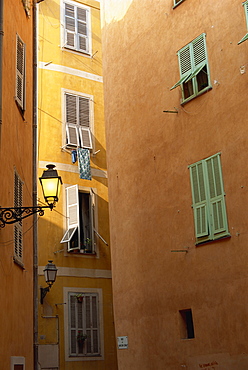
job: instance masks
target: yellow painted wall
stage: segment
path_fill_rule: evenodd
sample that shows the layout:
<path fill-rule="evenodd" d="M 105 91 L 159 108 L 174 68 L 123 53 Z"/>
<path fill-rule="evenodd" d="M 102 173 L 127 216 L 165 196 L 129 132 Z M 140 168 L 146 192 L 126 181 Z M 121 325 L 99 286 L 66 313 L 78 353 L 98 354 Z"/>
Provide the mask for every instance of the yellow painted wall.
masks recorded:
<path fill-rule="evenodd" d="M 58 274 L 56 282 L 45 298 L 44 304 L 39 306 L 39 345 L 59 343 L 59 361 L 61 370 L 86 368 L 84 369 L 117 369 L 115 335 L 113 322 L 111 264 L 110 247 L 95 236 L 97 243 L 97 255 L 91 256 L 66 252 L 67 244 L 59 244 L 66 230 L 66 211 L 65 186 L 77 184 L 89 189 L 93 188 L 97 194 L 98 222 L 98 231 L 110 245 L 108 213 L 108 188 L 103 100 L 102 64 L 100 14 L 100 3 L 94 0 L 84 1 L 78 1 L 78 4 L 88 5 L 91 10 L 92 44 L 92 54 L 88 56 L 61 47 L 61 2 L 48 0 L 39 4 L 39 105 L 38 109 L 39 129 L 38 141 L 39 151 L 39 175 L 41 175 L 46 163 L 54 163 L 64 184 L 61 193 L 59 201 L 54 211 L 47 210 L 45 216 L 39 219 L 39 284 L 44 287 L 45 283 L 42 271 L 48 260 L 52 259 L 58 268 Z M 104 346 L 100 360 L 66 361 L 65 357 L 64 298 L 63 291 L 65 287 L 77 288 L 102 289 L 102 304 L 103 328 L 102 335 Z M 100 171 L 100 176 L 95 176 L 93 172 L 92 180 L 81 180 L 77 171 L 78 163 L 72 164 L 70 154 L 61 148 L 65 143 L 65 136 L 63 128 L 62 89 L 88 94 L 94 96 L 94 152 L 101 150 L 96 154 L 91 153 L 91 168 Z M 40 200 L 43 201 L 41 192 L 39 192 Z M 47 319 L 43 316 L 53 316 Z M 62 67 L 70 68 L 74 71 L 66 69 Z M 86 73 L 82 77 L 81 72 Z"/>

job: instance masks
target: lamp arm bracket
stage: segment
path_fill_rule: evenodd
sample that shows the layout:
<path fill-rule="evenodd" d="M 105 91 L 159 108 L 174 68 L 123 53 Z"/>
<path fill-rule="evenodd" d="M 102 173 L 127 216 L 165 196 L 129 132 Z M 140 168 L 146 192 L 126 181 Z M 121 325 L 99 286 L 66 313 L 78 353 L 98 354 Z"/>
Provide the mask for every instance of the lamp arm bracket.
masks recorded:
<path fill-rule="evenodd" d="M 6 224 L 12 224 L 20 221 L 34 214 L 38 213 L 40 217 L 44 215 L 44 209 L 48 208 L 52 209 L 51 206 L 36 206 L 34 207 L 22 207 L 4 208 L 0 208 L 0 228 L 4 228 Z"/>

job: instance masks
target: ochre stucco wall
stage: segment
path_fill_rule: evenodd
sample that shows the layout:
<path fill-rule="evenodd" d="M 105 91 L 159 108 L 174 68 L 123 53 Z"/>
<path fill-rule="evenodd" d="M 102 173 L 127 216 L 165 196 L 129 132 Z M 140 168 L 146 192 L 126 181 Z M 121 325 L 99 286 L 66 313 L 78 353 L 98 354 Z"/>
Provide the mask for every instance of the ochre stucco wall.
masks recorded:
<path fill-rule="evenodd" d="M 21 1 L 12 1 L 4 2 L 4 12 L 0 15 L 3 19 L 3 52 L 1 56 L 3 60 L 2 75 L 3 79 L 2 84 L 2 103 L 3 107 L 1 128 L 0 159 L 1 163 L 0 170 L 1 183 L 0 192 L 0 207 L 14 207 L 14 174 L 15 168 L 23 182 L 23 206 L 32 206 L 32 156 L 33 146 L 32 141 L 33 119 L 33 39 L 33 16 L 27 17 Z M 1 291 L 0 308 L 1 312 L 0 321 L 1 336 L 0 341 L 0 368 L 10 370 L 11 356 L 25 357 L 26 369 L 33 369 L 33 238 L 32 217 L 23 221 L 23 267 L 14 262 L 14 225 L 7 225 L 0 231 L 1 263 L 0 273 L 1 283 Z M 20 36 L 26 46 L 26 109 L 23 115 L 15 102 L 16 71 L 16 33 Z"/>
<path fill-rule="evenodd" d="M 248 365 L 247 348 L 247 260 L 248 256 L 247 243 L 247 191 L 248 179 L 246 170 L 248 137 L 247 132 L 247 42 L 236 45 L 246 32 L 245 16 L 241 1 L 212 2 L 186 0 L 174 9 L 172 0 L 151 2 L 137 0 L 122 2 L 121 12 L 119 2 L 106 0 L 104 4 L 103 25 L 103 64 L 109 188 L 114 307 L 117 336 L 128 336 L 129 348 L 118 351 L 119 370 L 154 369 L 162 370 L 212 368 L 204 365 L 212 363 L 215 369 L 246 369 Z M 221 156 L 230 238 L 196 247 L 188 165 L 219 152 Z M 180 88 L 169 90 L 180 79 L 176 52 L 204 32 L 206 39 L 212 89 L 182 106 Z M 179 310 L 192 308 L 195 331 L 195 339 L 181 340 Z M 246 74 L 240 74 L 240 66 L 246 66 Z M 177 109 L 177 114 L 162 112 Z M 189 250 L 176 253 L 171 250 Z"/>

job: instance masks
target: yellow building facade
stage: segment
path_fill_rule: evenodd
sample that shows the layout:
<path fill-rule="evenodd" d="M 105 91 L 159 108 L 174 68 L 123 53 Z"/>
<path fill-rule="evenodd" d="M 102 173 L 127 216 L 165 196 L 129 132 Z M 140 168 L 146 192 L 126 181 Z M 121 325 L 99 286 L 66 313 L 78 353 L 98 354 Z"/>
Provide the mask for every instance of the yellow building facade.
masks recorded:
<path fill-rule="evenodd" d="M 39 365 L 41 369 L 81 369 L 83 364 L 84 369 L 117 369 L 116 350 L 112 304 L 112 290 L 108 211 L 108 189 L 103 102 L 102 58 L 101 47 L 100 2 L 93 0 L 76 1 L 66 0 L 47 0 L 39 4 L 39 23 L 38 46 L 39 64 L 38 83 L 39 87 L 38 110 L 38 119 L 39 175 L 48 163 L 52 161 L 63 181 L 59 202 L 53 212 L 48 211 L 39 221 L 38 228 L 39 262 L 39 287 L 46 287 L 43 270 L 48 260 L 52 260 L 58 269 L 55 283 L 39 305 Z"/>

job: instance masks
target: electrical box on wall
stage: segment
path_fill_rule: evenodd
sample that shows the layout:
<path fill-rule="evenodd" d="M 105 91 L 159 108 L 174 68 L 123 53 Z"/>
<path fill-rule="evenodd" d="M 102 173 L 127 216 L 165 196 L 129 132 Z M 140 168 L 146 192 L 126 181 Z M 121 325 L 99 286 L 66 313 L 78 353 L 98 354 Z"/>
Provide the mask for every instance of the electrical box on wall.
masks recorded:
<path fill-rule="evenodd" d="M 118 347 L 118 349 L 127 349 L 128 347 L 128 337 L 126 336 L 120 336 L 122 337 L 117 337 Z"/>

